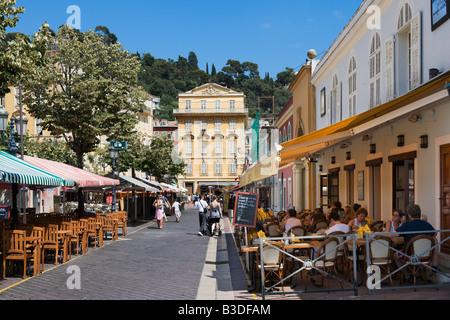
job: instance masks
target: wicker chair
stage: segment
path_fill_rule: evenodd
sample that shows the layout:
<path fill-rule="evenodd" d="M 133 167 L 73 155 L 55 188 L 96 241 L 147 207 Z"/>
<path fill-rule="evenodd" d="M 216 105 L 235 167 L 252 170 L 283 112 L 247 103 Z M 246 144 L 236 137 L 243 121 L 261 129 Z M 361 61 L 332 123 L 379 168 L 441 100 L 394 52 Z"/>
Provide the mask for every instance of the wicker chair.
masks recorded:
<path fill-rule="evenodd" d="M 278 223 L 269 223 L 266 227 L 267 232 L 269 237 L 279 237 L 280 235 L 279 229 L 280 227 Z"/>
<path fill-rule="evenodd" d="M 263 285 L 270 280 L 267 279 L 271 276 L 275 276 L 277 279 L 282 280 L 284 271 L 284 261 L 283 246 L 281 242 L 269 242 L 272 245 L 264 244 L 262 249 L 263 253 L 262 255 L 264 260 L 261 263 L 261 255 L 258 255 L 258 261 L 257 265 L 260 272 L 263 266 L 264 268 L 264 278 Z M 281 282 L 283 292 L 285 292 L 284 289 L 283 282 Z M 271 246 L 277 247 L 275 248 Z M 263 290 L 265 289 L 261 288 Z"/>
<path fill-rule="evenodd" d="M 322 276 L 322 288 L 323 286 L 324 278 L 326 278 L 324 272 L 329 273 L 333 272 L 336 274 L 338 273 L 336 267 L 336 262 L 338 250 L 335 248 L 339 245 L 339 241 L 335 236 L 324 241 L 316 253 L 314 265 L 316 269 L 323 269 L 323 272 L 320 272 Z M 305 281 L 305 291 L 307 290 L 307 286 L 308 280 L 311 276 L 307 273 L 307 281 Z M 342 290 L 342 282 L 339 282 Z"/>
<path fill-rule="evenodd" d="M 387 273 L 387 275 L 391 273 L 390 269 L 390 265 L 392 261 L 393 252 L 392 247 L 392 241 L 390 238 L 381 236 L 375 236 L 373 241 L 370 244 L 370 248 L 369 253 L 371 265 L 377 266 L 384 269 Z M 389 278 L 392 287 L 393 285 L 393 281 L 391 275 Z"/>
<path fill-rule="evenodd" d="M 420 261 L 420 263 L 410 263 L 410 259 L 406 257 L 406 260 L 409 265 L 409 269 L 412 274 L 413 278 L 414 286 L 416 285 L 417 276 L 421 276 L 425 280 L 424 273 L 428 270 L 427 265 L 431 266 L 433 255 L 433 251 L 431 248 L 433 247 L 435 239 L 431 236 L 427 235 L 419 235 L 410 240 L 406 247 L 406 254 L 412 257 L 417 257 Z M 432 280 L 435 285 L 436 281 L 432 272 L 431 274 Z"/>

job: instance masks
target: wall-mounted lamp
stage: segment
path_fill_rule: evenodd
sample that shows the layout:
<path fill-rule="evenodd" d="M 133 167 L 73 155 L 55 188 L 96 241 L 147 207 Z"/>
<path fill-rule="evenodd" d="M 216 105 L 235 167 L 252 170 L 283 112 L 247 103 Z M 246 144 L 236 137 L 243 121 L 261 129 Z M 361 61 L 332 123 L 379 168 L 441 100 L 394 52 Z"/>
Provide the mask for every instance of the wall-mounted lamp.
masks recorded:
<path fill-rule="evenodd" d="M 371 144 L 370 147 L 370 152 L 371 154 L 375 154 L 376 152 L 376 144 Z"/>
<path fill-rule="evenodd" d="M 319 165 L 319 172 L 323 172 L 323 165 Z"/>
<path fill-rule="evenodd" d="M 336 164 L 336 157 L 334 156 L 330 159 L 332 159 L 331 162 L 331 164 Z"/>
<path fill-rule="evenodd" d="M 419 115 L 412 115 L 408 120 L 409 122 L 414 123 L 420 122 L 422 119 L 423 118 Z"/>
<path fill-rule="evenodd" d="M 347 152 L 346 155 L 346 160 L 351 160 L 351 152 Z"/>
<path fill-rule="evenodd" d="M 420 146 L 423 150 L 424 149 L 428 148 L 428 135 L 422 135 L 420 138 Z"/>
<path fill-rule="evenodd" d="M 397 136 L 397 145 L 398 147 L 402 147 L 405 146 L 405 137 L 404 135 L 401 135 Z"/>

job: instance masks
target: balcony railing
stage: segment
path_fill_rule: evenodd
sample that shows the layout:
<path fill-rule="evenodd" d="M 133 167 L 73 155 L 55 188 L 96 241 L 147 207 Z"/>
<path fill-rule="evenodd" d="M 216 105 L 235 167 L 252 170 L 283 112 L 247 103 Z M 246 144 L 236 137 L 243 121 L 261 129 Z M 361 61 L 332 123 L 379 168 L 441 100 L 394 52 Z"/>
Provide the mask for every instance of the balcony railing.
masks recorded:
<path fill-rule="evenodd" d="M 174 109 L 173 111 L 174 115 L 187 114 L 240 114 L 248 114 L 248 108 L 227 108 L 215 109 L 211 108 L 205 109 L 187 109 L 181 108 L 183 109 Z"/>

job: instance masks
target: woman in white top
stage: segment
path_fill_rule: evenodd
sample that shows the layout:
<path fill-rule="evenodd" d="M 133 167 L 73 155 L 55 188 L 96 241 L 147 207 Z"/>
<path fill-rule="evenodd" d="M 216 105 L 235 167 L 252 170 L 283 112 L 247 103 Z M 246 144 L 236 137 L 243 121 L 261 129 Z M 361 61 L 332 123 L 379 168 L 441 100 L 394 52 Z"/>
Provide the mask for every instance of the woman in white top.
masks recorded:
<path fill-rule="evenodd" d="M 355 213 L 356 218 L 355 218 L 349 222 L 348 226 L 353 230 L 357 230 L 361 227 L 364 227 L 369 224 L 368 223 L 366 220 L 368 213 L 366 209 L 365 208 L 361 208 Z"/>
<path fill-rule="evenodd" d="M 402 224 L 401 220 L 403 216 L 403 212 L 400 210 L 395 210 L 392 214 L 392 219 L 386 222 L 386 226 L 385 231 L 388 232 L 396 232 L 396 230 L 402 226 Z"/>

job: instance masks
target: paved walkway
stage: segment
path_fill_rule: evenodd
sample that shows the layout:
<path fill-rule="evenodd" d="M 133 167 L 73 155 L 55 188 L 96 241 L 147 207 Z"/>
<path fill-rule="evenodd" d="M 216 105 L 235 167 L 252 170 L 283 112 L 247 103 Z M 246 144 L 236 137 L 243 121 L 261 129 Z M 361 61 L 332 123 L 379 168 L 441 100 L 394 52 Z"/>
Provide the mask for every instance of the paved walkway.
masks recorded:
<path fill-rule="evenodd" d="M 46 271 L 39 276 L 23 280 L 19 278 L 8 278 L 0 283 L 0 300 L 209 300 L 231 300 L 248 301 L 261 300 L 261 295 L 247 292 L 248 278 L 243 270 L 243 257 L 238 254 L 233 235 L 233 229 L 228 219 L 222 220 L 222 229 L 225 233 L 220 237 L 198 237 L 198 213 L 190 206 L 182 215 L 181 223 L 176 223 L 174 217 L 169 217 L 169 222 L 164 224 L 164 230 L 158 230 L 155 222 L 148 222 L 129 227 L 128 237 L 119 237 L 119 241 L 106 241 L 104 246 L 100 248 L 91 247 L 86 255 L 75 257 L 68 263 L 55 266 L 51 264 L 46 265 Z M 324 293 L 266 296 L 267 300 L 411 300 L 435 300 L 450 299 L 450 287 L 438 289 L 396 290 L 377 292 L 370 296 L 363 290 L 359 290 L 359 296 L 354 298 L 350 292 L 336 293 Z M 71 288 L 75 284 L 80 284 L 80 288 Z M 288 286 L 285 291 L 291 291 Z"/>

